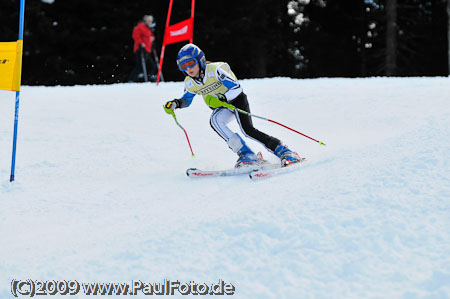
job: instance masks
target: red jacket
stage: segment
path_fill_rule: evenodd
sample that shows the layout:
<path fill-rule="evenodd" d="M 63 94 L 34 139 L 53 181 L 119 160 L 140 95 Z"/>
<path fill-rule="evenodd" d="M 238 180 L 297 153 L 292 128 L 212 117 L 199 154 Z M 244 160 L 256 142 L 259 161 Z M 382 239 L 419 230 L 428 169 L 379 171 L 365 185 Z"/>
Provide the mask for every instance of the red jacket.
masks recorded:
<path fill-rule="evenodd" d="M 152 44 L 152 36 L 154 39 L 154 36 L 149 27 L 145 24 L 141 22 L 133 29 L 132 36 L 134 40 L 134 52 L 136 52 L 139 48 L 140 44 L 144 43 L 145 45 L 145 50 L 150 53 L 151 52 Z"/>

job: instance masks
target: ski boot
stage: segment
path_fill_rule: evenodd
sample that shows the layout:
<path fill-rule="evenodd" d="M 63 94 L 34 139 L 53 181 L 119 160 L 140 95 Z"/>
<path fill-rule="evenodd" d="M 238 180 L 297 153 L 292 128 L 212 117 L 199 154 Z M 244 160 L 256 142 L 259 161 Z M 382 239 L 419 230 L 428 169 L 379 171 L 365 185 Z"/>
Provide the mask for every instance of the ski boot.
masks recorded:
<path fill-rule="evenodd" d="M 301 161 L 302 159 L 297 153 L 292 151 L 286 146 L 280 143 L 276 148 L 274 152 L 275 155 L 279 158 L 280 158 L 282 167 L 284 167 L 290 164 L 296 163 Z"/>
<path fill-rule="evenodd" d="M 239 157 L 235 165 L 235 168 L 246 167 L 258 164 L 261 160 L 261 157 L 257 156 L 251 149 L 246 146 L 244 146 L 238 153 Z"/>
<path fill-rule="evenodd" d="M 239 158 L 235 164 L 235 168 L 245 167 L 259 163 L 262 159 L 262 155 L 258 156 L 248 147 L 244 140 L 238 135 L 240 134 L 234 133 L 231 137 L 227 142 L 231 150 L 237 154 L 238 154 Z"/>

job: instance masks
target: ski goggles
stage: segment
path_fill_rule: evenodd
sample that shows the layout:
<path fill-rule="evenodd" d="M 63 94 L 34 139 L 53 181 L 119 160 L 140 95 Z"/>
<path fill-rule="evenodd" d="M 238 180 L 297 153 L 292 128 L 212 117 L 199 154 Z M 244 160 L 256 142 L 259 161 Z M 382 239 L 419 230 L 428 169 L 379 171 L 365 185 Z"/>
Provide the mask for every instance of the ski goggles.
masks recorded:
<path fill-rule="evenodd" d="M 189 60 L 188 60 L 184 62 L 179 65 L 180 70 L 185 71 L 189 70 L 188 69 L 188 68 L 192 68 L 199 63 L 197 61 L 196 59 L 191 59 Z"/>

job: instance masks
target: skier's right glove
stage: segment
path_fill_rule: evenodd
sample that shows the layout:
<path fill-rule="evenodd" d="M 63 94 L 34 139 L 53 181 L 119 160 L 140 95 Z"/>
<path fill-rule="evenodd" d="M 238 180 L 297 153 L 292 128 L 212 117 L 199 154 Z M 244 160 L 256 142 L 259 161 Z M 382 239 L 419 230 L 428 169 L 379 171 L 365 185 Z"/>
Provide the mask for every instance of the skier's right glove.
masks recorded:
<path fill-rule="evenodd" d="M 174 110 L 179 107 L 181 106 L 181 101 L 178 99 L 176 99 L 172 101 L 169 101 L 163 106 L 166 113 L 172 115 L 174 114 Z"/>

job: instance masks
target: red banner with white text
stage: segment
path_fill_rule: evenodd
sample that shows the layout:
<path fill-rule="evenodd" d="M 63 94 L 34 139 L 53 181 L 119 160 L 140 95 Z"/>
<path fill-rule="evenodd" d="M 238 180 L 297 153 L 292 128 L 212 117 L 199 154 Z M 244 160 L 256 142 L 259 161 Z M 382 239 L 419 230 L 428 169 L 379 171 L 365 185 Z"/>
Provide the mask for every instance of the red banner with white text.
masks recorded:
<path fill-rule="evenodd" d="M 183 41 L 188 40 L 190 40 L 189 41 L 193 39 L 193 18 L 191 18 L 176 24 L 170 26 L 166 28 L 164 38 L 164 44 L 166 45 Z"/>

